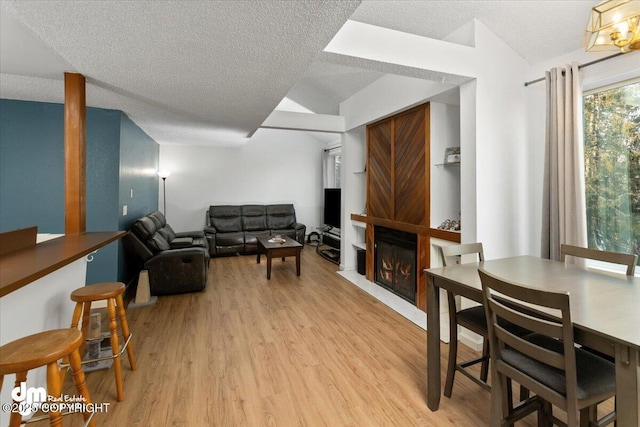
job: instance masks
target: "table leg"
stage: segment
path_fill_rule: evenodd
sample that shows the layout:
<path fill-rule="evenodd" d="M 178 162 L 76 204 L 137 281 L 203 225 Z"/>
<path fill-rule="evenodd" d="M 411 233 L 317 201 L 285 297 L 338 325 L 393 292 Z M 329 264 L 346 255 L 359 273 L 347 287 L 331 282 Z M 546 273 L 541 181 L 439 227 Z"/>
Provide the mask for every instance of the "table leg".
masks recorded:
<path fill-rule="evenodd" d="M 616 400 L 617 426 L 622 427 L 636 427 L 640 425 L 640 351 L 620 344 L 616 344 L 615 349 L 616 371 Z"/>
<path fill-rule="evenodd" d="M 257 263 L 260 264 L 261 255 L 259 250 L 258 249 L 257 258 Z"/>
<path fill-rule="evenodd" d="M 267 255 L 267 279 L 270 280 L 271 274 L 272 261 L 272 257 L 268 252 Z"/>
<path fill-rule="evenodd" d="M 438 411 L 441 395 L 440 358 L 440 319 L 439 296 L 439 288 L 435 285 L 433 276 L 428 276 L 426 288 L 427 298 L 427 402 L 428 408 L 432 411 Z"/>
<path fill-rule="evenodd" d="M 298 250 L 296 252 L 296 272 L 297 276 L 300 276 L 300 268 L 301 264 L 300 259 L 301 252 L 302 251 Z"/>

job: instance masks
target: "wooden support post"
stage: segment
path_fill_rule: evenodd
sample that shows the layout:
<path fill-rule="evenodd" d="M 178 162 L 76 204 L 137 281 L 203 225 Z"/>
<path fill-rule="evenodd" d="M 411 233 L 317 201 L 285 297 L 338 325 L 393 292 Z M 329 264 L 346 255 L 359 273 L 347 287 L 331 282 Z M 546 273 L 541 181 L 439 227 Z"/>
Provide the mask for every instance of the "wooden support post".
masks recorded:
<path fill-rule="evenodd" d="M 65 233 L 69 235 L 83 234 L 86 230 L 86 111 L 85 78 L 81 74 L 73 73 L 65 73 L 64 143 L 65 157 Z"/>

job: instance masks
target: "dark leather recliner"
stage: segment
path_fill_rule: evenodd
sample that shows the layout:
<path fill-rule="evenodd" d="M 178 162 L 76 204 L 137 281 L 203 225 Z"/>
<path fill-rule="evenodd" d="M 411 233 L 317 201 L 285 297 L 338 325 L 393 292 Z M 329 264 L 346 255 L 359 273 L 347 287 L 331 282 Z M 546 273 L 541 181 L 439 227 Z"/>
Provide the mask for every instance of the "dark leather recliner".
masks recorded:
<path fill-rule="evenodd" d="M 257 253 L 257 236 L 268 236 L 277 235 L 289 236 L 304 245 L 306 229 L 304 224 L 297 223 L 293 204 L 279 204 L 277 205 L 242 205 L 238 206 L 226 205 L 211 206 L 207 212 L 205 234 L 208 240 L 210 256 L 215 256 L 233 254 L 246 254 Z"/>
<path fill-rule="evenodd" d="M 125 250 L 136 258 L 139 264 L 139 269 L 148 270 L 150 288 L 152 295 L 161 295 L 200 291 L 206 287 L 209 258 L 208 243 L 202 231 L 176 233 L 166 222 L 165 216 L 161 212 L 156 211 L 135 221 L 124 239 Z"/>

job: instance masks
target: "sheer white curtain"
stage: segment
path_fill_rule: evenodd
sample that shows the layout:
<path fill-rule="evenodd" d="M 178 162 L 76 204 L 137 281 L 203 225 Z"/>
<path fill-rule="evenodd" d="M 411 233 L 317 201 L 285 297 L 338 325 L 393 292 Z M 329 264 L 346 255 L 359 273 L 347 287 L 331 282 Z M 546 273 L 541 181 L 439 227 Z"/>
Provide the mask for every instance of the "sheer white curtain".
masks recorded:
<path fill-rule="evenodd" d="M 341 150 L 340 146 L 323 150 L 322 160 L 322 178 L 323 188 L 333 188 L 337 187 L 336 182 L 336 165 L 335 156 L 340 154 Z"/>
<path fill-rule="evenodd" d="M 326 149 L 323 151 L 322 162 L 322 180 L 323 188 L 330 188 L 330 179 L 332 175 L 330 168 L 330 150 Z"/>
<path fill-rule="evenodd" d="M 558 67 L 546 72 L 547 104 L 547 113 L 543 194 L 542 237 L 541 257 L 560 260 L 560 243 L 587 247 L 583 132 L 582 93 L 579 71 L 577 64 L 562 68 Z"/>

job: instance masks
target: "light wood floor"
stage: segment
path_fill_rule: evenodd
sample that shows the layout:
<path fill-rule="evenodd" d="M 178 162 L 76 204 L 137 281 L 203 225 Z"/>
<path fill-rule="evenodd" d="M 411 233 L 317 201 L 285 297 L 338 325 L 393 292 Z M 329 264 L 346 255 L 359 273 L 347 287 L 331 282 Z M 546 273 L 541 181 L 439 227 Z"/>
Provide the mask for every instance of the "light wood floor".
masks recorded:
<path fill-rule="evenodd" d="M 108 426 L 477 426 L 487 425 L 490 394 L 461 375 L 457 375 L 452 399 L 443 398 L 438 412 L 433 413 L 426 407 L 426 332 L 334 273 L 338 267 L 316 255 L 313 246 L 302 250 L 302 273 L 296 278 L 293 257 L 284 262 L 274 260 L 272 279 L 267 282 L 265 261 L 258 265 L 253 256 L 212 259 L 208 287 L 201 293 L 160 297 L 156 306 L 127 310 L 139 368 L 131 372 L 126 356 L 123 361 L 125 400 L 117 403 L 112 369 L 87 374 L 87 381 L 93 402 L 110 402 L 108 413 L 96 414 L 97 425 Z M 82 425 L 80 415 L 65 416 L 64 425 Z M 470 357 L 473 352 L 461 344 L 460 357 Z M 442 367 L 446 367 L 447 345 L 442 344 Z M 535 416 L 530 416 L 521 426 L 536 426 Z M 69 394 L 74 394 L 69 376 L 66 385 Z"/>

